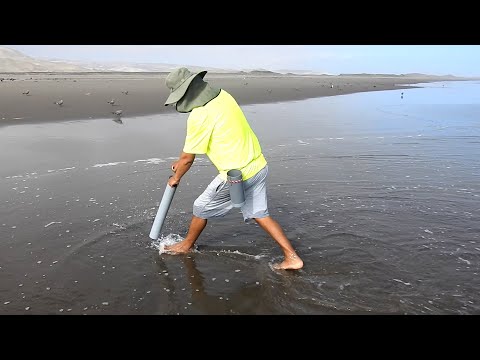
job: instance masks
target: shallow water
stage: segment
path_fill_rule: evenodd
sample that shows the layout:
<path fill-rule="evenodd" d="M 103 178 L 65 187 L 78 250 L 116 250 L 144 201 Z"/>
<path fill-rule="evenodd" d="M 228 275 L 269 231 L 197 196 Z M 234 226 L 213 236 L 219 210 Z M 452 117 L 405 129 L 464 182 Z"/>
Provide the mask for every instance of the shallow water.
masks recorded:
<path fill-rule="evenodd" d="M 176 191 L 160 240 L 153 243 L 148 235 L 171 168 L 183 145 L 186 115 L 180 114 L 125 118 L 123 126 L 108 119 L 7 126 L 0 131 L 0 314 L 479 314 L 480 202 L 480 83 L 472 82 L 425 84 L 426 88 L 355 94 L 283 103 L 243 106 L 244 111 L 260 140 L 269 165 L 269 212 L 283 227 L 306 265 L 297 272 L 273 271 L 269 265 L 282 259 L 278 246 L 254 223 L 245 224 L 236 208 L 222 220 L 210 221 L 191 255 L 175 256 L 158 253 L 162 242 L 180 241 L 188 229 L 194 200 L 217 173 L 206 157 L 199 157 Z"/>

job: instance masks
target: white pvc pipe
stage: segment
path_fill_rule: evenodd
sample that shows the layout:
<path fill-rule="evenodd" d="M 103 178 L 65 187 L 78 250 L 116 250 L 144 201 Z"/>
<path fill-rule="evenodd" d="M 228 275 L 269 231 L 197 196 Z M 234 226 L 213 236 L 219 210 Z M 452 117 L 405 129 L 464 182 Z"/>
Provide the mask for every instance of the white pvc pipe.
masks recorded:
<path fill-rule="evenodd" d="M 162 199 L 160 204 L 153 224 L 150 232 L 149 237 L 154 240 L 157 240 L 159 236 L 161 231 L 168 211 L 170 206 L 177 186 L 172 187 L 167 183 Z"/>

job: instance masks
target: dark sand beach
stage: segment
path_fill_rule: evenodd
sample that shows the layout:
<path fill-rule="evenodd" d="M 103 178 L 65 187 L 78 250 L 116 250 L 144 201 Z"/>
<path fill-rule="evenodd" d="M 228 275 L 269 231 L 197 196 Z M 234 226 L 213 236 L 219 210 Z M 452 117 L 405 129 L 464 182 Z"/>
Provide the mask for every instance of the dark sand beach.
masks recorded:
<path fill-rule="evenodd" d="M 0 177 L 0 314 L 145 314 L 301 314 L 480 314 L 480 219 L 478 207 L 480 196 L 479 82 L 432 82 L 433 78 L 374 77 L 319 77 L 207 74 L 206 80 L 235 94 L 259 140 L 269 165 L 269 212 L 281 225 L 306 264 L 297 272 L 275 271 L 270 266 L 281 259 L 279 247 L 254 223 L 245 224 L 238 211 L 232 211 L 223 219 L 209 222 L 194 251 L 184 257 L 161 253 L 162 246 L 185 237 L 191 217 L 193 201 L 216 175 L 216 170 L 205 156 L 199 156 L 177 189 L 159 241 L 152 241 L 148 236 L 169 175 L 171 163 L 177 159 L 184 142 L 187 114 L 179 114 L 162 105 L 166 97 L 165 74 L 95 74 L 75 75 L 4 74 L 0 84 Z M 111 111 L 124 110 L 123 124 L 115 123 Z M 62 107 L 52 104 L 59 99 L 65 100 Z M 119 106 L 106 103 L 114 97 Z"/>
<path fill-rule="evenodd" d="M 0 74 L 0 97 L 0 125 L 26 123 L 49 122 L 82 119 L 106 118 L 115 116 L 111 113 L 120 109 L 124 118 L 144 115 L 165 113 L 174 111 L 173 107 L 165 107 L 164 102 L 168 95 L 165 81 L 166 73 L 103 73 L 81 74 L 13 74 Z M 207 73 L 205 80 L 210 81 L 212 85 L 225 89 L 235 96 L 240 105 L 285 101 L 370 91 L 378 91 L 405 88 L 412 84 L 453 79 L 451 77 L 409 76 L 378 76 L 374 75 L 352 76 L 303 76 L 272 74 L 229 74 Z M 64 100 L 61 107 L 54 103 L 60 100 Z M 116 102 L 112 105 L 108 103 L 112 99 Z"/>

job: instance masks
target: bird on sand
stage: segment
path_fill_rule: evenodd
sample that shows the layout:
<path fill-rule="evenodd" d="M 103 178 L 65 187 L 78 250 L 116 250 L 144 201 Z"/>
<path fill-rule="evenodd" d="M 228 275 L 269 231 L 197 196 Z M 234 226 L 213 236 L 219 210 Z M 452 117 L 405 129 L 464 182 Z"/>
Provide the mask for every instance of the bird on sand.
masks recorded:
<path fill-rule="evenodd" d="M 114 119 L 111 120 L 119 124 L 123 124 L 123 120 L 122 122 L 121 118 L 123 111 L 121 110 L 115 110 L 117 111 L 113 111 L 112 114 L 113 114 L 117 117 Z"/>

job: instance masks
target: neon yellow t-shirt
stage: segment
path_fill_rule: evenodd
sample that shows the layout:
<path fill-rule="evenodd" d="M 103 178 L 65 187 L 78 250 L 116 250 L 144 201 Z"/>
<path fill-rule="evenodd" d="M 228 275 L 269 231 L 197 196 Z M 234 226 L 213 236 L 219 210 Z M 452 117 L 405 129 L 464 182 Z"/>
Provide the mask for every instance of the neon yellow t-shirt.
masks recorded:
<path fill-rule="evenodd" d="M 251 178 L 267 164 L 262 152 L 258 139 L 248 123 L 243 112 L 235 100 L 229 93 L 222 89 L 218 96 L 203 106 L 195 108 L 191 111 L 187 121 L 187 133 L 183 152 L 193 154 L 206 154 L 219 172 L 222 179 L 226 180 L 228 170 L 235 169 L 242 171 L 243 181 Z"/>

